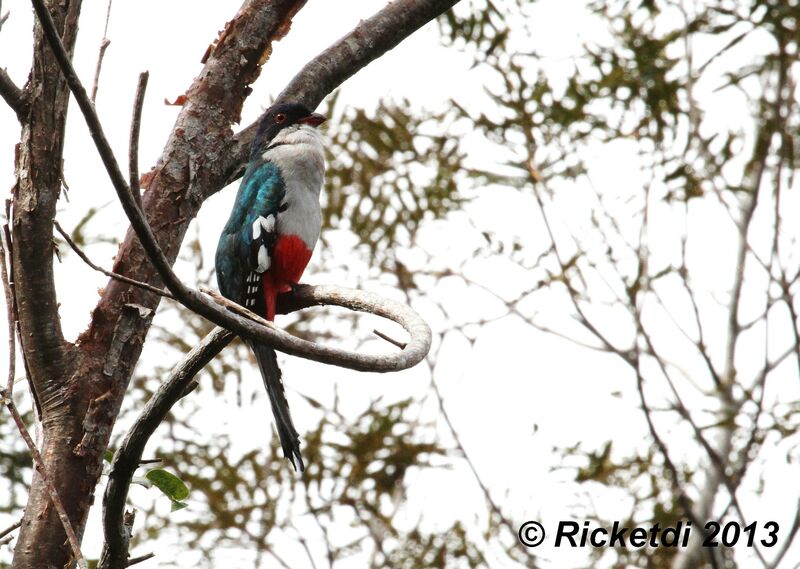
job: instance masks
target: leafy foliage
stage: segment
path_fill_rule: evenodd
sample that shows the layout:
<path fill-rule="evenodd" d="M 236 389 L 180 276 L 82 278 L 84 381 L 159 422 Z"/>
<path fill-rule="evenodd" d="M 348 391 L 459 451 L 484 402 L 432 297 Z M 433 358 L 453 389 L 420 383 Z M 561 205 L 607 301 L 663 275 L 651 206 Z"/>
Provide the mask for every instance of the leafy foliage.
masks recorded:
<path fill-rule="evenodd" d="M 353 423 L 338 409 L 338 403 L 328 410 L 312 399 L 313 407 L 324 411 L 318 427 L 304 436 L 308 470 L 301 479 L 288 469 L 276 439 L 272 436 L 267 455 L 260 449 L 251 450 L 238 458 L 231 457 L 229 436 L 221 435 L 212 442 L 200 442 L 194 438 L 173 437 L 168 449 L 157 453 L 181 468 L 181 479 L 193 489 L 192 509 L 197 512 L 202 501 L 204 514 L 178 522 L 178 526 L 193 535 L 192 541 L 212 560 L 216 549 L 234 543 L 264 555 L 276 554 L 271 543 L 295 532 L 293 518 L 287 518 L 286 511 L 299 509 L 295 516 L 312 516 L 324 536 L 330 561 L 344 560 L 355 555 L 373 554 L 372 567 L 383 567 L 387 556 L 403 556 L 402 548 L 421 539 L 428 540 L 429 547 L 453 548 L 452 538 L 439 543 L 439 535 L 416 531 L 406 534 L 395 529 L 394 518 L 402 513 L 397 500 L 402 495 L 408 471 L 430 467 L 430 458 L 444 455 L 445 449 L 436 444 L 416 440 L 423 433 L 403 425 L 401 421 L 413 405 L 409 400 L 383 405 L 376 402 Z M 155 509 L 149 509 L 146 537 L 153 538 L 174 526 L 176 520 L 154 517 Z M 355 517 L 363 529 L 343 543 L 332 536 L 332 529 Z M 184 500 L 188 492 L 182 482 L 170 474 L 160 488 L 175 501 Z M 156 470 L 147 474 L 152 481 L 154 471 L 162 478 L 166 471 Z M 451 557 L 462 553 L 446 553 Z"/>
<path fill-rule="evenodd" d="M 178 477 L 164 469 L 157 468 L 149 470 L 144 477 L 149 481 L 165 495 L 171 500 L 173 511 L 187 507 L 187 504 L 183 502 L 189 495 L 189 490 L 185 483 Z"/>
<path fill-rule="evenodd" d="M 440 218 L 462 205 L 464 198 L 458 190 L 457 181 L 464 157 L 458 139 L 437 130 L 447 120 L 447 114 L 422 113 L 412 108 L 408 101 L 393 103 L 381 101 L 374 113 L 349 107 L 338 114 L 335 99 L 326 113 L 339 117 L 329 126 L 328 165 L 326 191 L 323 196 L 323 226 L 347 230 L 356 235 L 374 265 L 386 270 L 396 248 L 410 245 L 423 221 Z"/>

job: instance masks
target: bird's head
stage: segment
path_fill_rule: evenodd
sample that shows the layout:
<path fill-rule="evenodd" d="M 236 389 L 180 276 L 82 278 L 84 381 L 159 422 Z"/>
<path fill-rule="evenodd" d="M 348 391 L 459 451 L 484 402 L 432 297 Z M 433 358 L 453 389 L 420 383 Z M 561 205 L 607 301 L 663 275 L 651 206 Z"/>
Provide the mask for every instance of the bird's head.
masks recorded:
<path fill-rule="evenodd" d="M 261 153 L 274 143 L 291 144 L 295 132 L 314 129 L 325 121 L 326 117 L 318 113 L 314 113 L 300 103 L 291 102 L 273 105 L 265 112 L 260 121 L 253 143 L 251 154 Z"/>

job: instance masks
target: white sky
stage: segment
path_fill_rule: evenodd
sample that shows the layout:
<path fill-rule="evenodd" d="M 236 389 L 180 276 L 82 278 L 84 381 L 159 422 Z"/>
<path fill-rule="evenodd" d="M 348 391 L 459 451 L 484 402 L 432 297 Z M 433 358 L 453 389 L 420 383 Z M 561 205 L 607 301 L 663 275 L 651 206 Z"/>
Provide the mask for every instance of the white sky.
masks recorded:
<path fill-rule="evenodd" d="M 631 373 L 608 356 L 576 348 L 562 340 L 538 333 L 514 317 L 483 327 L 473 351 L 456 337 L 445 338 L 437 380 L 462 440 L 482 476 L 513 522 L 539 518 L 549 531 L 577 503 L 623 517 L 629 504 L 620 504 L 618 496 L 575 485 L 573 472 L 559 471 L 551 447 L 581 443 L 587 448 L 598 448 L 611 437 L 621 449 L 646 445 L 644 418 L 638 413 Z M 130 110 L 138 72 L 150 70 L 141 141 L 140 164 L 144 172 L 155 162 L 179 109 L 162 104 L 184 92 L 200 69 L 200 56 L 240 5 L 238 0 L 199 3 L 195 0 L 120 2 L 114 2 L 108 35 L 112 42 L 106 53 L 97 104 L 109 139 L 120 156 L 126 156 Z M 453 96 L 485 111 L 489 103 L 482 88 L 488 77 L 470 68 L 470 58 L 439 46 L 435 27 L 430 25 L 346 83 L 340 99 L 348 105 L 374 107 L 381 97 L 407 98 L 417 108 L 439 109 Z M 291 33 L 278 44 L 245 106 L 242 125 L 252 122 L 304 63 L 386 3 L 375 0 L 336 2 L 311 0 L 295 19 Z M 75 107 L 71 108 L 64 166 L 70 201 L 62 200 L 57 220 L 68 230 L 76 225 L 89 207 L 106 206 L 89 228 L 111 238 L 114 243 L 93 245 L 88 251 L 94 261 L 109 267 L 126 222 Z M 330 378 L 337 379 L 346 408 L 355 413 L 365 402 L 384 393 L 390 400 L 428 392 L 428 376 L 423 367 L 390 377 L 357 373 L 284 358 L 290 400 L 301 432 L 312 424 L 303 420 L 304 405 L 291 392 L 296 391 L 324 399 L 332 393 Z M 580 42 L 600 33 L 579 1 L 543 0 L 532 7 L 530 47 L 542 52 L 541 68 L 564 79 L 569 76 Z M 424 510 L 426 524 L 449 524 L 454 517 L 468 519 L 485 509 L 477 484 L 461 462 L 454 469 L 413 474 L 406 519 L 413 523 Z M 69 253 L 57 268 L 64 331 L 71 340 L 85 328 L 98 289 L 106 282 Z M 521 236 L 532 248 L 545 246 L 536 203 L 530 195 L 499 189 L 500 208 L 471 207 L 473 218 L 502 235 Z M 30 66 L 31 7 L 23 0 L 2 3 L 12 16 L 0 32 L 0 63 L 21 86 Z M 635 166 L 635 148 L 611 144 L 590 157 L 594 185 L 608 197 L 621 196 L 642 184 Z M 86 86 L 91 84 L 106 11 L 104 0 L 85 1 L 74 63 Z M 730 225 L 718 211 L 703 213 L 711 242 L 696 263 L 709 288 L 730 268 L 729 258 L 718 251 L 731 251 Z M 503 306 L 488 294 L 476 297 L 456 279 L 443 280 L 431 296 L 445 300 L 458 317 L 499 313 Z M 431 252 L 456 258 L 466 253 L 449 236 L 469 231 L 464 218 L 458 216 L 426 226 L 420 239 Z M 18 141 L 18 125 L 11 111 L 0 108 L 0 189 L 6 193 L 13 183 L 13 145 Z M 208 200 L 198 219 L 210 255 L 233 198 L 233 187 Z M 512 268 L 500 258 L 495 265 L 476 265 L 471 276 L 507 298 L 529 283 L 517 282 Z M 796 501 L 773 495 L 770 485 L 762 503 L 756 495 L 741 497 L 746 511 L 759 521 L 778 516 L 787 528 Z M 242 432 L 264 418 L 262 398 L 249 408 L 237 409 L 214 428 Z M 558 201 L 564 215 L 556 231 L 586 229 L 571 211 L 588 193 L 579 188 Z M 537 551 L 558 568 L 583 563 L 587 551 L 544 547 Z M 708 108 L 710 123 L 731 121 L 729 109 L 742 102 L 732 97 Z M 798 480 L 798 466 L 793 463 L 771 469 L 773 480 Z M 93 517 L 85 545 L 87 556 L 97 557 L 99 528 Z M 218 409 L 209 406 L 206 422 L 220 422 Z M 558 300 L 549 309 L 553 319 L 563 318 Z M 339 274 L 342 284 L 353 284 L 354 275 Z M 784 562 L 789 568 L 800 559 L 799 551 Z M 260 392 L 261 383 L 253 374 L 252 393 Z M 242 451 L 259 443 L 244 439 Z M 326 282 L 312 273 L 306 282 Z M 495 160 L 485 154 L 473 160 Z M 475 154 L 484 151 L 475 140 Z"/>

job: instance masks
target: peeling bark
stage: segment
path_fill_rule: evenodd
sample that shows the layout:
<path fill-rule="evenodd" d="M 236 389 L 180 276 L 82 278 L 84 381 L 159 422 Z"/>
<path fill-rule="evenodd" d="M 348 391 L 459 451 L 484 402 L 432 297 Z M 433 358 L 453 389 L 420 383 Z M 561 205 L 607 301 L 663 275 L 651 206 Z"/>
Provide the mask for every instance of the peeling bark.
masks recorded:
<path fill-rule="evenodd" d="M 38 24 L 34 29 L 34 50 L 32 71 L 25 89 L 28 104 L 16 160 L 16 184 L 13 196 L 12 235 L 14 244 L 13 269 L 16 283 L 15 292 L 19 314 L 20 338 L 32 388 L 40 405 L 43 436 L 41 455 L 50 477 L 55 483 L 60 497 L 79 536 L 83 529 L 94 485 L 87 480 L 85 462 L 68 452 L 71 443 L 80 433 L 80 424 L 70 420 L 84 405 L 80 397 L 70 397 L 70 379 L 75 368 L 74 349 L 63 339 L 54 284 L 52 227 L 61 188 L 61 169 L 69 91 Z M 71 555 L 62 524 L 50 502 L 44 480 L 35 473 L 14 556 L 14 568 L 37 569 L 48 566 L 51 560 L 68 560 Z M 74 46 L 81 0 L 48 2 L 66 48 L 70 54 Z"/>

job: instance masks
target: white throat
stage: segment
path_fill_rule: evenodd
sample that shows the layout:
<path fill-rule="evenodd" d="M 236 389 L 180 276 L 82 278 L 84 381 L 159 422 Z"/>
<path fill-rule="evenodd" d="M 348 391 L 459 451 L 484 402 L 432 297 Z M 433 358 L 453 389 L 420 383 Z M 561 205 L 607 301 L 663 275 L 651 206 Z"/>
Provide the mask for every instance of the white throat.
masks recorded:
<path fill-rule="evenodd" d="M 296 124 L 281 130 L 271 141 L 262 155 L 263 158 L 279 167 L 284 180 L 288 187 L 290 180 L 297 176 L 306 177 L 310 176 L 315 182 L 308 188 L 319 193 L 325 171 L 325 157 L 322 142 L 322 136 L 315 127 L 304 124 Z"/>
<path fill-rule="evenodd" d="M 272 140 L 262 155 L 264 160 L 274 163 L 279 169 L 286 187 L 286 193 L 282 203 L 286 205 L 286 210 L 277 216 L 277 234 L 291 234 L 298 235 L 312 251 L 319 237 L 321 225 L 321 212 L 319 202 L 319 195 L 323 184 L 325 168 L 323 141 L 322 136 L 316 128 L 309 125 L 300 124 L 285 128 Z"/>

